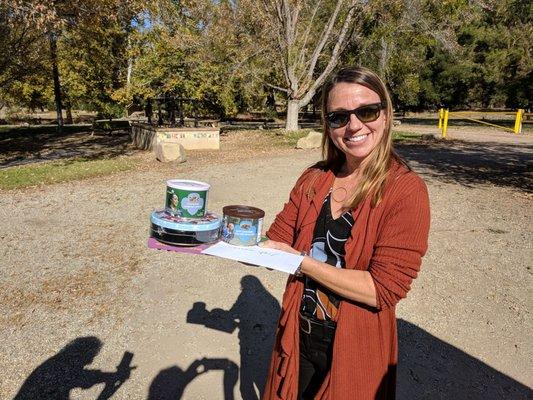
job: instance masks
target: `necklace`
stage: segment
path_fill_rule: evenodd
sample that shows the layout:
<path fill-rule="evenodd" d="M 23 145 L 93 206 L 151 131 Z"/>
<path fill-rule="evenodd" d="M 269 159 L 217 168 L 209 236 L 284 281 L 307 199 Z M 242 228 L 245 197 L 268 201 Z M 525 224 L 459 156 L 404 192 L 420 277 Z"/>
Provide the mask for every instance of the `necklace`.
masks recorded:
<path fill-rule="evenodd" d="M 331 195 L 332 199 L 336 202 L 338 203 L 342 203 L 346 200 L 348 193 L 346 188 L 342 187 L 338 187 L 338 188 L 332 190 Z M 341 196 L 343 197 L 339 199 L 339 196 Z"/>

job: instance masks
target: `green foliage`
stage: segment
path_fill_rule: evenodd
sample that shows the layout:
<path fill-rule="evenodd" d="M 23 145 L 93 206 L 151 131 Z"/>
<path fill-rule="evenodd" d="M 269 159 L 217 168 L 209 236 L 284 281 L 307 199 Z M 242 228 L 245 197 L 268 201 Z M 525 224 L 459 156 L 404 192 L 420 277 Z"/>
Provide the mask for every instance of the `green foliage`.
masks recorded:
<path fill-rule="evenodd" d="M 268 131 L 267 130 L 268 134 L 273 136 L 277 143 L 285 147 L 295 148 L 296 145 L 299 139 L 304 137 L 308 135 L 311 131 L 311 129 L 301 129 L 297 131 L 288 131 L 280 129 L 281 130 Z"/>
<path fill-rule="evenodd" d="M 363 36 L 353 49 L 345 54 L 345 63 L 365 65 L 379 72 L 386 80 L 391 90 L 394 102 L 399 108 L 428 109 L 444 106 L 453 108 L 476 107 L 531 107 L 531 98 L 533 61 L 531 57 L 531 39 L 533 32 L 531 3 L 521 0 L 475 3 L 459 0 L 410 2 L 388 0 L 371 3 L 374 5 L 363 24 Z M 487 5 L 483 9 L 480 4 Z"/>
<path fill-rule="evenodd" d="M 242 112 L 262 110 L 274 115 L 272 97 L 278 103 L 287 97 L 272 86 L 286 87 L 287 79 L 279 65 L 282 49 L 272 15 L 264 12 L 264 8 L 252 0 L 232 1 L 192 0 L 185 1 L 98 0 L 88 9 L 81 0 L 70 2 L 46 2 L 31 0 L 31 4 L 43 4 L 48 13 L 41 19 L 14 12 L 8 1 L 0 3 L 0 105 L 54 109 L 54 100 L 49 37 L 52 31 L 57 33 L 59 73 L 64 105 L 97 112 L 100 118 L 122 117 L 126 106 L 159 96 L 172 95 L 195 100 L 185 105 L 186 114 L 233 116 Z M 532 108 L 533 72 L 532 44 L 533 30 L 533 2 L 525 0 L 478 1 L 456 0 L 435 1 L 371 0 L 358 7 L 354 25 L 355 33 L 339 65 L 365 64 L 385 78 L 397 107 L 411 109 L 482 107 Z M 321 28 L 335 7 L 336 1 L 327 0 L 312 14 L 316 2 L 301 1 L 299 27 L 284 60 L 295 65 L 294 74 L 302 78 L 308 65 L 302 55 L 310 50 L 321 34 Z M 316 72 L 325 69 L 328 59 L 322 56 L 317 59 Z M 303 92 L 310 82 L 306 77 L 298 89 Z M 330 49 L 334 42 L 328 42 L 325 47 Z M 346 16 L 344 10 L 339 21 Z M 306 26 L 316 27 L 306 31 Z"/>
<path fill-rule="evenodd" d="M 392 136 L 393 134 L 393 141 L 396 142 L 402 142 L 417 141 L 421 139 L 422 135 L 423 134 L 401 131 L 393 131 Z"/>
<path fill-rule="evenodd" d="M 92 126 L 93 131 L 104 131 L 109 132 L 121 130 L 129 130 L 130 126 L 129 121 L 125 120 L 98 120 L 93 123 Z"/>

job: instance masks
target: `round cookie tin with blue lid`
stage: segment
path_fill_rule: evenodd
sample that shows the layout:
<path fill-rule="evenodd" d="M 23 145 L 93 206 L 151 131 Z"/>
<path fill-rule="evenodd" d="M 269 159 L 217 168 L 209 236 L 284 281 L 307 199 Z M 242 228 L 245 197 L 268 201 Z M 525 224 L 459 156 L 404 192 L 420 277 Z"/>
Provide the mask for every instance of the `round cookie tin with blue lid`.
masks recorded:
<path fill-rule="evenodd" d="M 214 213 L 208 212 L 201 218 L 191 219 L 180 217 L 163 210 L 163 211 L 153 211 L 150 218 L 151 224 L 150 235 L 157 240 L 163 243 L 179 246 L 193 246 L 218 241 L 221 223 L 221 217 Z"/>

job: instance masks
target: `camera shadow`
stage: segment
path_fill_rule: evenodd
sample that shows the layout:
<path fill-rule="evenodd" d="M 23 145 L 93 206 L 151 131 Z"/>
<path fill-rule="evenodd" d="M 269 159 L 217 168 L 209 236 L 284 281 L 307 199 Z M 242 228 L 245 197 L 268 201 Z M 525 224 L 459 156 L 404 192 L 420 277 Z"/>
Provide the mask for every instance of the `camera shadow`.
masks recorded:
<path fill-rule="evenodd" d="M 32 372 L 22 385 L 19 391 L 13 400 L 70 400 L 70 390 L 77 388 L 88 389 L 97 384 L 106 383 L 104 388 L 96 400 L 105 400 L 110 399 L 130 376 L 131 370 L 136 369 L 130 365 L 134 354 L 126 351 L 118 364 L 115 372 L 104 372 L 100 370 L 89 369 L 85 367 L 92 363 L 102 347 L 102 342 L 95 336 L 76 338 L 70 342 L 58 353 L 45 361 Z"/>
<path fill-rule="evenodd" d="M 202 374 L 212 370 L 222 370 L 224 375 L 223 381 L 224 391 L 224 398 L 227 400 L 233 400 L 234 396 L 233 392 L 238 379 L 238 365 L 227 359 L 212 359 L 204 358 L 194 361 L 185 371 L 177 366 L 173 366 L 163 370 L 154 378 L 149 389 L 148 400 L 178 400 L 182 398 L 185 389 L 189 383 Z"/>
<path fill-rule="evenodd" d="M 241 397 L 245 400 L 258 400 L 264 389 L 274 341 L 275 332 L 280 312 L 279 302 L 267 291 L 258 278 L 251 275 L 245 275 L 241 280 L 241 292 L 232 307 L 228 310 L 215 308 L 208 311 L 205 303 L 201 302 L 194 303 L 193 307 L 188 313 L 186 322 L 200 325 L 231 334 L 237 328 L 240 346 L 240 368 L 239 372 Z"/>

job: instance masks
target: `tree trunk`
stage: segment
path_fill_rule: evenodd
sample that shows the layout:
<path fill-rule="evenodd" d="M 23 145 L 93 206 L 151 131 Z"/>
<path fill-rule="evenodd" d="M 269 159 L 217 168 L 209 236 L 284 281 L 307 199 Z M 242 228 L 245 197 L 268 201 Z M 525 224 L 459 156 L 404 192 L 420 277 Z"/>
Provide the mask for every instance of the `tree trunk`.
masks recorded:
<path fill-rule="evenodd" d="M 66 101 L 65 106 L 66 104 L 66 119 L 65 124 L 68 125 L 72 125 L 73 123 L 72 110 L 72 106 L 71 102 L 69 98 L 67 98 Z"/>
<path fill-rule="evenodd" d="M 56 109 L 57 117 L 58 131 L 61 132 L 63 125 L 62 111 L 61 96 L 61 92 L 59 76 L 58 68 L 57 63 L 57 39 L 53 32 L 50 36 L 50 46 L 52 69 L 54 85 L 54 90 Z"/>
<path fill-rule="evenodd" d="M 383 78 L 381 79 L 386 79 L 387 63 L 388 65 L 389 55 L 389 45 L 383 37 L 382 37 L 380 42 L 381 46 L 380 53 L 379 66 L 378 71 L 379 69 L 379 75 Z"/>
<path fill-rule="evenodd" d="M 132 58 L 128 58 L 127 74 L 127 78 L 126 85 L 128 89 L 130 88 L 132 71 L 133 66 L 133 62 Z"/>
<path fill-rule="evenodd" d="M 286 125 L 285 128 L 288 131 L 295 131 L 299 130 L 298 123 L 299 101 L 293 99 L 289 99 L 287 105 Z"/>

